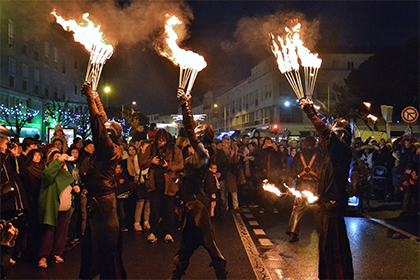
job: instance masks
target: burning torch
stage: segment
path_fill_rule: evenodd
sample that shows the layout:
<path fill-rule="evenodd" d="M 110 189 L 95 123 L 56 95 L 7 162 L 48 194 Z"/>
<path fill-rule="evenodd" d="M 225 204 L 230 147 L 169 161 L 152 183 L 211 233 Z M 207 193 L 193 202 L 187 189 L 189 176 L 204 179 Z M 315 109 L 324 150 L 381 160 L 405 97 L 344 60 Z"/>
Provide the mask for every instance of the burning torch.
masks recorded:
<path fill-rule="evenodd" d="M 103 33 L 100 29 L 100 25 L 95 26 L 93 22 L 88 19 L 89 15 L 88 13 L 83 14 L 82 19 L 87 22 L 87 25 L 77 24 L 75 20 L 65 20 L 60 16 L 57 15 L 55 11 L 50 13 L 55 16 L 56 22 L 62 26 L 65 31 L 70 31 L 74 33 L 74 40 L 82 44 L 90 54 L 90 58 L 88 64 L 86 74 L 85 81 L 91 84 L 92 90 L 96 91 L 104 64 L 113 55 L 113 46 L 105 42 Z"/>
<path fill-rule="evenodd" d="M 267 179 L 266 178 L 263 182 L 262 188 L 266 191 L 276 194 L 278 197 L 283 196 L 290 195 L 288 194 L 295 196 L 296 198 L 300 198 L 304 197 L 307 199 L 309 203 L 313 203 L 317 201 L 318 197 L 313 194 L 309 191 L 305 190 L 301 192 L 295 189 L 296 188 L 291 188 L 284 184 L 282 185 L 289 191 L 287 192 L 282 192 L 273 184 L 269 183 Z"/>
<path fill-rule="evenodd" d="M 175 26 L 183 23 L 175 16 L 171 16 L 167 14 L 166 17 L 168 18 L 165 25 L 165 31 L 166 37 L 165 41 L 167 46 L 165 49 L 160 51 L 160 55 L 165 57 L 172 61 L 175 65 L 180 67 L 179 84 L 179 88 L 182 88 L 185 92 L 186 95 L 190 94 L 192 88 L 196 78 L 198 72 L 205 68 L 207 64 L 203 57 L 196 53 L 182 49 L 177 45 L 178 34 L 174 30 Z"/>
<path fill-rule="evenodd" d="M 284 74 L 296 95 L 299 99 L 312 99 L 314 88 L 320 66 L 321 68 L 322 59 L 318 58 L 318 54 L 314 54 L 309 51 L 309 49 L 304 46 L 304 42 L 301 40 L 299 32 L 300 32 L 301 24 L 299 23 L 290 30 L 289 28 L 285 27 L 287 34 L 283 37 L 277 36 L 277 38 L 271 33 L 272 41 L 271 50 L 276 58 L 278 66 L 278 68 L 282 74 Z M 299 70 L 299 59 L 301 65 L 304 69 L 304 77 L 305 91 L 303 85 Z"/>

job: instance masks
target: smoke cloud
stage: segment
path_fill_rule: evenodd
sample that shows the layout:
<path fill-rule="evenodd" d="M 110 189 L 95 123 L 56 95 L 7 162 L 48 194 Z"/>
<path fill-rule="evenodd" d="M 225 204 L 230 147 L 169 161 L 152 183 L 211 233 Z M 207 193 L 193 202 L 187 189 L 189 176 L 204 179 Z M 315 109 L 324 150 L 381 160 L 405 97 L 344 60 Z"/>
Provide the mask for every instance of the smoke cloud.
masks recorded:
<path fill-rule="evenodd" d="M 270 51 L 271 41 L 271 33 L 275 36 L 283 36 L 286 34 L 285 27 L 291 28 L 295 26 L 298 22 L 302 25 L 300 33 L 302 39 L 307 47 L 311 50 L 313 50 L 319 38 L 319 20 L 308 21 L 302 13 L 294 12 L 287 12 L 279 11 L 274 14 L 267 15 L 256 17 L 247 17 L 242 19 L 238 22 L 236 30 L 234 34 L 234 41 L 232 42 L 225 41 L 221 43 L 221 47 L 227 54 L 238 53 L 243 53 L 252 56 L 256 59 L 264 59 Z"/>

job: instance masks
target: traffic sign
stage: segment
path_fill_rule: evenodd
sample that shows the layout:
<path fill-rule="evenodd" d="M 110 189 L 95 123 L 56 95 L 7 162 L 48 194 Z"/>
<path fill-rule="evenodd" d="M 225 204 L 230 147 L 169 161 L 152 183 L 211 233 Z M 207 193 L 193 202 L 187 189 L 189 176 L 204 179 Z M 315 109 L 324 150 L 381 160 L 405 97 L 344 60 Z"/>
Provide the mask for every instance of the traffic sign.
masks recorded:
<path fill-rule="evenodd" d="M 419 113 L 418 113 L 417 109 L 411 106 L 407 106 L 409 107 L 404 108 L 401 114 L 403 120 L 408 123 L 412 123 L 416 121 L 418 117 Z"/>

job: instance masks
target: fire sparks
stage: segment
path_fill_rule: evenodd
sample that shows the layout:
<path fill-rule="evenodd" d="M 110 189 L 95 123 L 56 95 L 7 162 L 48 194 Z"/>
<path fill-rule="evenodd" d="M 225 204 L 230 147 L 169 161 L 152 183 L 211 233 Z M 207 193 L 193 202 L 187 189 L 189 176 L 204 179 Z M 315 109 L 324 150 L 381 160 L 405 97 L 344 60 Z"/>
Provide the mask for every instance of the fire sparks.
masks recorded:
<path fill-rule="evenodd" d="M 268 183 L 268 180 L 267 179 L 263 181 L 263 185 L 262 186 L 264 190 L 271 192 L 277 195 L 277 196 L 281 196 L 282 194 L 278 188 L 273 184 Z"/>
<path fill-rule="evenodd" d="M 319 68 L 321 67 L 322 60 L 318 58 L 318 54 L 311 53 L 308 48 L 305 47 L 303 42 L 300 37 L 300 32 L 301 24 L 297 23 L 291 30 L 286 27 L 285 29 L 287 33 L 284 37 L 277 36 L 277 41 L 273 34 L 271 34 L 272 40 L 271 50 L 276 58 L 279 70 L 283 74 L 284 74 L 296 95 L 300 99 L 306 98 L 308 99 L 312 99 L 312 95 L 314 90 L 315 82 L 317 78 Z M 301 78 L 299 71 L 299 61 L 304 70 L 305 91 L 304 91 Z"/>
<path fill-rule="evenodd" d="M 262 188 L 266 191 L 273 193 L 280 197 L 280 196 L 290 194 L 298 198 L 302 198 L 303 197 L 307 199 L 309 203 L 313 203 L 318 200 L 318 197 L 313 194 L 309 191 L 305 190 L 301 192 L 293 188 L 288 187 L 286 184 L 283 184 L 286 189 L 287 187 L 288 193 L 282 193 L 274 184 L 270 184 L 267 179 L 263 181 L 263 183 Z"/>
<path fill-rule="evenodd" d="M 167 14 L 167 20 L 165 25 L 166 43 L 168 47 L 166 51 L 160 51 L 160 55 L 165 57 L 172 61 L 175 65 L 180 67 L 179 87 L 184 89 L 187 94 L 190 93 L 198 72 L 205 68 L 207 64 L 203 57 L 196 53 L 182 49 L 177 45 L 178 34 L 174 30 L 175 26 L 183 23 L 175 16 L 171 16 Z"/>
<path fill-rule="evenodd" d="M 79 24 L 74 20 L 66 20 L 56 14 L 55 10 L 50 13 L 55 16 L 56 22 L 62 26 L 65 31 L 73 32 L 74 40 L 82 44 L 90 54 L 90 58 L 87 69 L 85 80 L 91 84 L 93 90 L 96 90 L 103 67 L 107 59 L 111 57 L 113 53 L 113 46 L 106 43 L 102 31 L 100 31 L 100 25 L 95 26 L 95 25 L 92 21 L 88 19 L 89 15 L 88 13 L 83 14 L 82 18 L 88 24 Z"/>

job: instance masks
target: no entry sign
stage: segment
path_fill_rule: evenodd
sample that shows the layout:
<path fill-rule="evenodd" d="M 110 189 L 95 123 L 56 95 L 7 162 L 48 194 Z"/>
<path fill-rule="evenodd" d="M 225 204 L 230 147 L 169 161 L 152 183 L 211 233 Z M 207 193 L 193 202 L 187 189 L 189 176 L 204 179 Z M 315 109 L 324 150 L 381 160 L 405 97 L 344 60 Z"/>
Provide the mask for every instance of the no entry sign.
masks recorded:
<path fill-rule="evenodd" d="M 418 117 L 418 113 L 417 109 L 411 106 L 404 108 L 401 114 L 403 120 L 408 123 L 412 123 L 416 121 Z"/>

